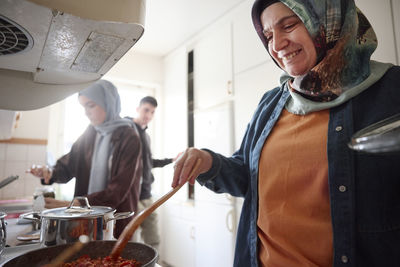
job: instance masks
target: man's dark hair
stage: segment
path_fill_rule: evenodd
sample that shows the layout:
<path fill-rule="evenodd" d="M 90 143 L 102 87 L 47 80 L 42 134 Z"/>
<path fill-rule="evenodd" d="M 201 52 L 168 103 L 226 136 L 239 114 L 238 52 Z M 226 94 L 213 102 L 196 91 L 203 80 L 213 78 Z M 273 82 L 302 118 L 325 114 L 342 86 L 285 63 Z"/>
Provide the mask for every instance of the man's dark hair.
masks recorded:
<path fill-rule="evenodd" d="M 145 96 L 147 97 L 142 98 L 140 102 L 140 106 L 141 105 L 145 103 L 148 103 L 155 107 L 157 107 L 158 104 L 157 101 L 154 97 L 150 96 Z"/>

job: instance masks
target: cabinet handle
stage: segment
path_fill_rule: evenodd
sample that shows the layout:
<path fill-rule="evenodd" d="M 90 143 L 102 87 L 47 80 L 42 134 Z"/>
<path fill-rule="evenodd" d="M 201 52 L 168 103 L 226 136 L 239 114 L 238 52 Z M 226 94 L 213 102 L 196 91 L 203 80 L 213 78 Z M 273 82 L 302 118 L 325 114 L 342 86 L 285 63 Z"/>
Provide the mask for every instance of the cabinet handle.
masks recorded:
<path fill-rule="evenodd" d="M 227 82 L 227 91 L 228 95 L 232 95 L 233 91 L 232 90 L 232 81 L 230 80 L 228 81 Z"/>
<path fill-rule="evenodd" d="M 227 213 L 226 218 L 226 226 L 229 232 L 233 233 L 234 229 L 234 221 L 233 223 L 234 217 L 234 209 L 232 209 Z"/>
<path fill-rule="evenodd" d="M 195 228 L 193 225 L 190 230 L 190 237 L 191 239 L 195 239 Z"/>

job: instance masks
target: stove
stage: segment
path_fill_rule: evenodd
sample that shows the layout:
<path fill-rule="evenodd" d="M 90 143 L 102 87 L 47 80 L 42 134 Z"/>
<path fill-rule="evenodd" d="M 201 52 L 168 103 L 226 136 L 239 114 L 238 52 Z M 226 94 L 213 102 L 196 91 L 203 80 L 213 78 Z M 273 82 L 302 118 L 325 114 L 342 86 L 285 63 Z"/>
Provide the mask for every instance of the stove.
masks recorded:
<path fill-rule="evenodd" d="M 11 259 L 25 253 L 29 252 L 29 251 L 41 248 L 41 244 L 36 244 L 22 245 L 10 247 L 6 247 L 3 251 L 0 258 L 0 266 L 1 266 L 6 262 Z"/>

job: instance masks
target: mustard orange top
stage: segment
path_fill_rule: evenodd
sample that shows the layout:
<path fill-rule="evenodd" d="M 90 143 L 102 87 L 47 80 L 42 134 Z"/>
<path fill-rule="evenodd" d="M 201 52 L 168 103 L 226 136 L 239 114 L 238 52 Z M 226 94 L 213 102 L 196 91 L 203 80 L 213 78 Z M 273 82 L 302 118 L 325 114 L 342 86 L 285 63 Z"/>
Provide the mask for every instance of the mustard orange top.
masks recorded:
<path fill-rule="evenodd" d="M 259 258 L 260 266 L 274 267 L 279 266 L 285 267 L 290 266 L 332 266 L 333 260 L 333 246 L 328 183 L 327 138 L 329 115 L 329 110 L 314 112 L 304 116 L 291 114 L 285 108 L 263 147 L 259 163 L 259 216 L 257 221 L 259 242 Z"/>

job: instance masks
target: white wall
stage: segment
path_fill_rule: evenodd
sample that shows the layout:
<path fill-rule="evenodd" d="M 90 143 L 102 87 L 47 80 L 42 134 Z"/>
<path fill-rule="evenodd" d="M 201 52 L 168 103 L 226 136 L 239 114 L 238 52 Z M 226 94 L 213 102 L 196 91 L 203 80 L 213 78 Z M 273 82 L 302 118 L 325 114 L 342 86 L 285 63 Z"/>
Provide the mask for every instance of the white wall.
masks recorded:
<path fill-rule="evenodd" d="M 35 188 L 41 185 L 38 179 L 24 172 L 33 164 L 46 164 L 46 145 L 34 144 L 29 144 L 30 140 L 26 140 L 27 144 L 4 143 L 0 144 L 0 180 L 12 175 L 18 175 L 19 179 L 13 182 L 0 190 L 0 199 L 9 199 L 32 198 Z M 34 139 L 44 141 L 48 139 L 49 119 L 49 108 L 48 107 L 30 111 L 24 111 L 20 113 L 20 118 L 17 124 L 17 127 L 13 133 L 11 138 L 26 139 Z"/>
<path fill-rule="evenodd" d="M 135 47 L 134 47 L 124 55 L 113 67 L 104 77 L 113 77 L 122 79 L 126 79 L 132 81 L 144 82 L 153 84 L 157 84 L 162 85 L 164 78 L 164 74 L 162 62 L 162 58 L 160 57 L 150 55 L 135 53 Z"/>
<path fill-rule="evenodd" d="M 13 138 L 18 138 L 39 139 L 48 139 L 49 118 L 49 114 L 50 110 L 49 107 L 39 109 L 30 111 L 22 111 L 18 125 L 13 134 Z"/>

